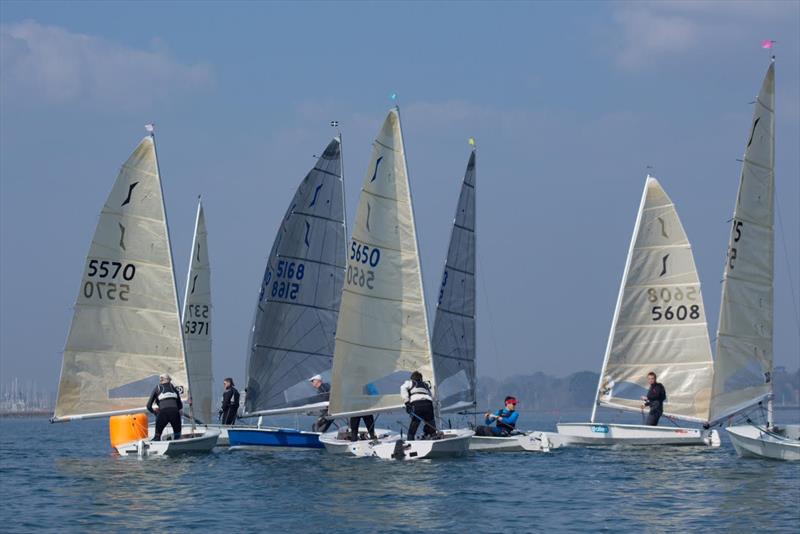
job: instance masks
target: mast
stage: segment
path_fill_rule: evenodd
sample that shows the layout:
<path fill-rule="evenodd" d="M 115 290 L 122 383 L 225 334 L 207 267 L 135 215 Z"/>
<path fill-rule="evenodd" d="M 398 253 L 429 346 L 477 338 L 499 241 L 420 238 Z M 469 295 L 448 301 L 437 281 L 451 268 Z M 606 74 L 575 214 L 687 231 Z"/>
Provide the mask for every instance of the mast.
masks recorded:
<path fill-rule="evenodd" d="M 162 211 L 166 228 L 166 235 L 168 254 L 172 274 L 173 284 L 173 294 L 176 304 L 176 310 L 181 310 L 180 302 L 177 291 L 177 285 L 173 253 L 171 243 L 169 227 L 165 204 L 163 187 L 155 137 L 155 130 L 154 125 L 150 128 L 150 135 L 152 139 L 155 158 L 155 162 L 161 195 L 161 201 Z M 188 370 L 188 364 L 186 356 L 186 347 L 182 324 L 182 320 L 179 323 L 179 330 L 183 354 L 184 366 L 186 370 L 187 382 L 187 398 L 189 402 L 189 407 L 191 426 L 193 435 L 195 432 L 195 423 L 192 399 L 191 394 L 191 379 Z"/>

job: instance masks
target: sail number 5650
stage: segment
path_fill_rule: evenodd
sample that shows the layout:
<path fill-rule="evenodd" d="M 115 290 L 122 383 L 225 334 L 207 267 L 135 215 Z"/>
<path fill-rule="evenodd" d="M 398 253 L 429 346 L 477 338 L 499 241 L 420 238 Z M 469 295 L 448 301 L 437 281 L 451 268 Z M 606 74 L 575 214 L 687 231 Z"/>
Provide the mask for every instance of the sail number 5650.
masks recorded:
<path fill-rule="evenodd" d="M 354 240 L 351 242 L 351 246 L 350 253 L 351 251 L 350 259 L 365 265 L 368 264 L 373 268 L 377 266 L 380 260 L 381 253 L 379 249 L 365 244 L 361 244 Z"/>

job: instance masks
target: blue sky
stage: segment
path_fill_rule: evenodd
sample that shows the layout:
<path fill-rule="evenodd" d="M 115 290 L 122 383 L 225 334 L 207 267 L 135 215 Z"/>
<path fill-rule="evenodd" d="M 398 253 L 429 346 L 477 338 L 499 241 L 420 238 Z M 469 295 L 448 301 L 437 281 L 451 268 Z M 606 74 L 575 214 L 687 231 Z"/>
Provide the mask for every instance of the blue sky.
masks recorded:
<path fill-rule="evenodd" d="M 179 287 L 185 277 L 197 194 L 205 198 L 213 275 L 215 376 L 244 379 L 247 337 L 264 266 L 278 223 L 296 187 L 333 134 L 329 120 L 340 120 L 344 135 L 346 186 L 351 219 L 374 137 L 394 92 L 399 93 L 428 300 L 434 299 L 472 135 L 478 142 L 479 374 L 500 377 L 539 370 L 560 375 L 583 369 L 599 370 L 646 169 L 650 165 L 677 206 L 696 255 L 711 332 L 716 331 L 721 276 L 751 107 L 769 60 L 760 40 L 777 39 L 777 191 L 785 235 L 777 229 L 775 362 L 795 369 L 800 364 L 798 330 L 790 288 L 800 290 L 800 2 L 357 3 L 151 2 L 119 3 L 3 2 L 0 6 L 0 381 L 18 375 L 55 389 L 73 304 L 97 216 L 121 164 L 143 135 L 145 122 L 155 121 Z"/>

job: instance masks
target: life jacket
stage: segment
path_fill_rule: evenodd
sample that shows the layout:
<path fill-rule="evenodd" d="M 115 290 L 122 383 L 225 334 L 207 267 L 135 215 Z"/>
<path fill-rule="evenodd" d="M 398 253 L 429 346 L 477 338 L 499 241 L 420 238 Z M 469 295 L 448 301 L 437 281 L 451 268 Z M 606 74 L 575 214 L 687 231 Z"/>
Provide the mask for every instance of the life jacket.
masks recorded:
<path fill-rule="evenodd" d="M 515 423 L 513 424 L 507 423 L 505 420 L 501 421 L 497 418 L 496 423 L 497 427 L 509 432 L 515 430 Z M 498 417 L 506 418 L 515 412 L 510 411 L 504 408 L 499 411 Z"/>
<path fill-rule="evenodd" d="M 412 380 L 411 385 L 407 390 L 409 397 L 409 402 L 413 403 L 417 401 L 427 400 L 432 401 L 432 395 L 430 385 L 428 382 L 422 381 L 416 381 Z"/>
<path fill-rule="evenodd" d="M 165 384 L 158 384 L 158 391 L 157 402 L 160 408 L 173 406 L 177 407 L 180 397 L 178 392 L 174 386 L 170 383 Z"/>

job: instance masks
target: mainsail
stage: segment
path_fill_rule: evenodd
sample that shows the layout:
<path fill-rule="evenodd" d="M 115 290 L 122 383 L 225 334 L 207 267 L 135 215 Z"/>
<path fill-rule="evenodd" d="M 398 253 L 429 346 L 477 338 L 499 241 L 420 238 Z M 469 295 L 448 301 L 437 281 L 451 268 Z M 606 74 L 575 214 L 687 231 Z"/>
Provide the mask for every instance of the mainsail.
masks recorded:
<path fill-rule="evenodd" d="M 476 346 L 476 287 L 475 283 L 476 259 L 475 225 L 476 221 L 475 198 L 475 150 L 470 156 L 460 193 L 439 293 L 432 338 L 432 347 L 442 412 L 452 411 L 474 406 L 476 382 L 475 368 Z"/>
<path fill-rule="evenodd" d="M 775 137 L 774 114 L 775 99 L 774 84 L 774 62 L 768 68 L 755 104 L 752 123 L 748 135 L 736 204 L 734 210 L 727 260 L 724 268 L 721 305 L 717 337 L 717 345 L 711 420 L 717 421 L 759 402 L 771 393 L 773 350 L 774 176 L 774 143 Z"/>
<path fill-rule="evenodd" d="M 301 182 L 281 223 L 270 254 L 261 287 L 251 335 L 247 369 L 246 411 L 248 415 L 278 414 L 303 411 L 327 405 L 327 394 L 318 394 L 308 381 L 312 375 L 329 373 L 332 365 L 335 332 L 345 268 L 345 221 L 340 139 L 335 138 L 329 144 L 315 166 Z"/>
<path fill-rule="evenodd" d="M 347 269 L 337 328 L 330 405 L 330 414 L 340 416 L 401 408 L 400 386 L 413 370 L 419 370 L 435 389 L 435 384 L 416 233 L 399 113 L 396 108 L 389 112 L 373 145 L 372 157 L 365 176 L 348 253 Z"/>
<path fill-rule="evenodd" d="M 205 424 L 212 421 L 212 393 L 213 387 L 211 322 L 212 318 L 210 272 L 210 264 L 207 243 L 207 232 L 202 202 L 198 201 L 195 229 L 191 252 L 190 264 L 185 292 L 182 318 L 186 351 L 187 367 L 191 385 L 191 398 L 194 417 Z"/>
<path fill-rule="evenodd" d="M 188 395 L 188 384 L 170 245 L 154 139 L 146 136 L 123 166 L 101 213 L 88 255 L 64 353 L 54 420 L 66 420 L 142 411 L 160 373 L 169 373 L 184 398 Z"/>
<path fill-rule="evenodd" d="M 704 422 L 708 417 L 713 367 L 703 301 L 691 247 L 672 202 L 655 178 L 648 176 L 641 202 L 622 281 L 599 384 L 597 401 L 601 405 L 639 412 L 642 405 L 640 398 L 647 393 L 647 372 L 654 371 L 668 393 L 664 413 L 681 419 Z"/>

